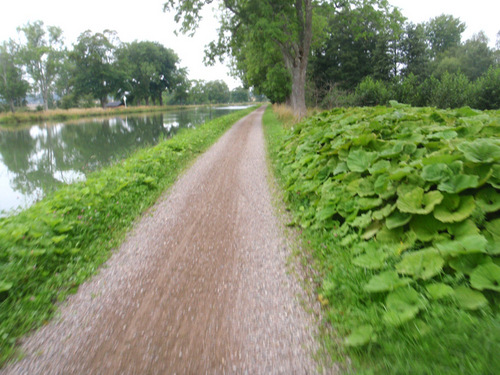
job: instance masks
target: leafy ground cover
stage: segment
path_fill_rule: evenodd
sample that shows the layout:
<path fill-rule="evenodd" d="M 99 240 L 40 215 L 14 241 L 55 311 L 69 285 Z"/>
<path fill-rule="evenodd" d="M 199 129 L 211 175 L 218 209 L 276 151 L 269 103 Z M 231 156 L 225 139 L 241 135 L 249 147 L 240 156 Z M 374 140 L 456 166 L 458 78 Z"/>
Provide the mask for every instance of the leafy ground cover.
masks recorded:
<path fill-rule="evenodd" d="M 342 362 L 346 355 L 352 359 L 352 366 L 344 365 L 349 372 L 372 374 L 495 374 L 500 373 L 500 191 L 500 111 L 478 112 L 467 107 L 455 110 L 438 110 L 431 108 L 413 108 L 392 101 L 391 107 L 336 109 L 313 116 L 287 130 L 282 127 L 269 109 L 264 116 L 269 154 L 285 192 L 285 199 L 294 218 L 291 224 L 300 228 L 305 242 L 310 244 L 318 274 L 318 298 L 325 310 L 325 324 L 333 328 L 338 337 L 324 337 L 335 359 Z"/>
<path fill-rule="evenodd" d="M 82 282 L 96 272 L 97 268 L 109 257 L 111 252 L 123 239 L 126 231 L 137 217 L 148 208 L 194 158 L 209 147 L 236 121 L 254 109 L 248 108 L 211 121 L 194 130 L 181 130 L 174 138 L 166 140 L 154 147 L 142 150 L 113 166 L 95 173 L 84 182 L 65 186 L 17 215 L 0 219 L 0 364 L 12 355 L 19 337 L 49 320 L 57 307 L 56 303 L 75 291 Z"/>

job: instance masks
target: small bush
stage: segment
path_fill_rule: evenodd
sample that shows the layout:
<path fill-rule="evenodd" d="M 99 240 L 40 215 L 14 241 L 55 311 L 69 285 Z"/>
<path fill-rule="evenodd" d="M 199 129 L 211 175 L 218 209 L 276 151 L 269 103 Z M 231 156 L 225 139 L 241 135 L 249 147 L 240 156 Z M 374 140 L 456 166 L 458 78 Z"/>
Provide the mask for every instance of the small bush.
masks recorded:
<path fill-rule="evenodd" d="M 476 81 L 475 88 L 475 96 L 474 105 L 476 108 L 484 110 L 489 109 L 500 109 L 500 67 L 490 67 L 488 71 L 480 78 Z"/>
<path fill-rule="evenodd" d="M 449 73 L 445 72 L 436 86 L 431 96 L 431 105 L 444 109 L 449 108 L 457 108 L 468 105 L 472 102 L 473 86 L 465 75 L 461 73 Z"/>
<path fill-rule="evenodd" d="M 356 96 L 348 91 L 342 89 L 337 85 L 333 85 L 327 93 L 324 98 L 321 104 L 322 108 L 350 107 L 356 105 Z"/>
<path fill-rule="evenodd" d="M 367 77 L 356 87 L 355 94 L 355 98 L 356 104 L 360 106 L 367 106 L 386 105 L 390 97 L 389 92 L 386 86 L 383 82 L 378 80 L 374 81 L 371 77 Z"/>

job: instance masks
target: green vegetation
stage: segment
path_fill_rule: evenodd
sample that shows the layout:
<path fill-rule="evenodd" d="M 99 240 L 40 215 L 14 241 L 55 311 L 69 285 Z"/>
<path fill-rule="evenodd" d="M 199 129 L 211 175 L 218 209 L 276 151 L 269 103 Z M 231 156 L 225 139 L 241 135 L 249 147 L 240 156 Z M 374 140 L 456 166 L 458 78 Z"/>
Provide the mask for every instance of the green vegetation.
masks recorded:
<path fill-rule="evenodd" d="M 122 107 L 110 109 L 95 108 L 87 109 L 52 110 L 35 112 L 36 111 L 29 111 L 10 113 L 6 113 L 0 114 L 0 125 L 7 125 L 27 123 L 31 123 L 39 121 L 64 121 L 88 117 L 113 116 L 138 113 L 162 111 L 164 112 L 180 110 L 188 108 L 190 106 L 139 106 L 135 107 Z"/>
<path fill-rule="evenodd" d="M 282 127 L 270 108 L 264 118 L 269 151 L 277 176 L 285 191 L 285 198 L 294 218 L 291 224 L 301 228 L 302 236 L 310 245 L 318 275 L 318 298 L 324 308 L 325 325 L 331 325 L 339 337 L 324 336 L 335 360 L 346 363 L 345 356 L 354 359 L 349 371 L 370 374 L 497 374 L 500 369 L 500 286 L 500 162 L 500 111 L 479 112 L 466 107 L 455 110 L 437 110 L 433 108 L 413 108 L 392 101 L 392 107 L 336 109 L 313 116 L 287 130 Z"/>
<path fill-rule="evenodd" d="M 119 245 L 134 220 L 152 204 L 165 189 L 173 183 L 179 174 L 194 158 L 209 147 L 237 120 L 254 109 L 250 108 L 216 119 L 194 130 L 180 131 L 174 138 L 167 140 L 152 148 L 142 150 L 125 160 L 91 175 L 85 182 L 69 185 L 64 187 L 17 215 L 0 219 L 0 364 L 13 354 L 17 339 L 24 334 L 44 324 L 53 314 L 56 308 L 55 304 L 77 289 L 78 285 L 94 273 L 100 264 L 110 256 L 110 250 Z"/>

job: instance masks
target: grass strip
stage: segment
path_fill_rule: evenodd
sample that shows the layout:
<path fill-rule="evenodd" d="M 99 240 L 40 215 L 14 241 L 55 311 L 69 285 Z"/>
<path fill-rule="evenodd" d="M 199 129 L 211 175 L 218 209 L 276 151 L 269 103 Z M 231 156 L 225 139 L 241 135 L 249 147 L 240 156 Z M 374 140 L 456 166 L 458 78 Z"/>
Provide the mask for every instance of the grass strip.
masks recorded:
<path fill-rule="evenodd" d="M 438 111 L 434 109 L 390 108 L 379 107 L 370 109 L 359 108 L 335 110 L 284 127 L 270 107 L 264 115 L 264 126 L 269 155 L 278 181 L 284 190 L 284 200 L 294 219 L 291 224 L 301 228 L 301 243 L 309 245 L 317 275 L 317 298 L 324 307 L 323 340 L 332 358 L 349 374 L 500 374 L 500 326 L 499 295 L 495 290 L 495 271 L 499 262 L 497 229 L 499 212 L 493 187 L 497 187 L 498 165 L 496 159 L 499 111 L 477 113 L 467 108 L 451 111 Z M 389 231 L 382 219 L 377 219 L 383 210 L 372 211 L 359 205 L 373 202 L 357 195 L 373 193 L 360 182 L 370 178 L 369 170 L 387 173 L 377 168 L 376 161 L 359 157 L 372 155 L 361 150 L 380 153 L 389 162 L 377 165 L 387 169 L 392 168 L 392 182 L 410 186 L 420 184 L 428 191 L 448 190 L 455 177 L 438 175 L 445 182 L 436 182 L 438 169 L 427 167 L 439 161 L 439 170 L 443 169 L 441 160 L 467 158 L 474 160 L 453 164 L 472 175 L 476 175 L 483 181 L 452 196 L 474 196 L 478 209 L 462 224 L 435 224 L 423 227 L 436 237 L 431 240 L 426 238 L 428 234 L 419 227 L 421 218 L 428 218 L 423 214 L 414 214 L 415 221 L 409 223 L 403 215 L 393 215 L 386 225 L 397 228 Z M 444 263 L 430 263 L 424 267 L 417 264 L 419 274 L 410 274 L 414 254 L 436 257 L 432 246 L 447 252 Z M 387 196 L 386 200 L 399 208 L 407 196 L 403 187 L 395 195 L 385 188 L 379 191 Z M 488 239 L 488 245 L 483 241 L 459 246 L 467 231 L 472 231 L 479 240 L 483 237 Z M 388 246 L 386 242 L 389 234 L 402 233 L 407 235 Z M 399 146 L 399 140 L 392 140 L 395 135 L 404 142 L 404 151 L 389 149 L 386 144 Z M 333 207 L 341 208 L 356 203 L 359 209 L 345 213 Z M 431 152 L 423 165 L 415 162 L 427 149 Z M 372 132 L 356 133 L 362 127 L 370 127 Z M 478 150 L 485 145 L 489 147 L 487 153 Z M 375 239 L 369 237 L 370 231 L 377 231 Z M 336 182 L 347 177 L 347 181 L 341 185 Z M 414 236 L 412 228 L 420 228 Z M 385 254 L 385 249 L 397 251 Z M 382 289 L 391 283 L 390 290 Z"/>
<path fill-rule="evenodd" d="M 123 107 L 106 109 L 101 108 L 81 109 L 76 108 L 67 110 L 61 109 L 42 111 L 23 111 L 11 113 L 0 113 L 0 125 L 7 127 L 15 127 L 20 124 L 44 121 L 64 121 L 88 117 L 113 116 L 138 113 L 151 112 L 163 112 L 174 111 L 198 107 L 199 106 L 132 106 L 127 108 Z"/>
<path fill-rule="evenodd" d="M 91 174 L 86 181 L 65 186 L 24 211 L 14 216 L 0 219 L 0 364 L 15 355 L 16 343 L 20 337 L 46 323 L 57 309 L 57 302 L 65 299 L 68 294 L 75 292 L 81 283 L 95 273 L 99 266 L 109 258 L 112 249 L 117 247 L 123 240 L 126 232 L 140 215 L 155 202 L 165 189 L 172 185 L 181 172 L 201 153 L 208 149 L 218 138 L 238 120 L 255 109 L 249 108 L 210 121 L 194 130 L 184 128 L 174 138 L 163 141 L 154 147 L 141 150 L 112 166 Z"/>

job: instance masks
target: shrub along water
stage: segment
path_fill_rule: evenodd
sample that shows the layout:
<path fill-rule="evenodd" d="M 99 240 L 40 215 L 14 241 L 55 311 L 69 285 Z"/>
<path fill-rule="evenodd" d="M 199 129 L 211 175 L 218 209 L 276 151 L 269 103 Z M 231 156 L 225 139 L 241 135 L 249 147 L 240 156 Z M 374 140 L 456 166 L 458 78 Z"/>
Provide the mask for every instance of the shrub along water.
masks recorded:
<path fill-rule="evenodd" d="M 111 249 L 115 247 L 123 240 L 125 232 L 139 215 L 154 202 L 163 191 L 174 182 L 181 171 L 198 155 L 209 147 L 235 122 L 254 109 L 248 108 L 211 121 L 194 130 L 181 130 L 174 138 L 164 141 L 152 148 L 141 150 L 129 158 L 89 176 L 86 181 L 65 186 L 16 216 L 0 219 L 0 363 L 4 362 L 11 354 L 19 337 L 49 320 L 56 308 L 56 302 L 62 300 L 92 274 L 109 257 Z"/>
<path fill-rule="evenodd" d="M 264 116 L 270 157 L 274 161 L 275 171 L 285 190 L 285 198 L 294 217 L 292 224 L 301 228 L 304 238 L 311 244 L 318 275 L 318 298 L 325 310 L 326 324 L 331 324 L 340 337 L 327 337 L 333 355 L 340 361 L 347 355 L 353 358 L 354 368 L 358 373 L 423 374 L 499 374 L 500 367 L 500 208 L 500 111 L 479 112 L 466 107 L 448 111 L 429 108 L 413 108 L 392 101 L 392 107 L 337 109 L 308 118 L 290 130 L 283 129 L 269 109 Z"/>

